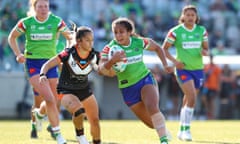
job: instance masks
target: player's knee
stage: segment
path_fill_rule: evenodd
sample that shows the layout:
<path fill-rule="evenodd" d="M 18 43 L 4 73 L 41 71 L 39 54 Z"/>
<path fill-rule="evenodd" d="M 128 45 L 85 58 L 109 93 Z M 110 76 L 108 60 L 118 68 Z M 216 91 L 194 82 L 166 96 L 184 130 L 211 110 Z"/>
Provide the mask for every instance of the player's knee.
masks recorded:
<path fill-rule="evenodd" d="M 85 113 L 85 109 L 83 108 L 79 108 L 78 110 L 73 113 L 74 117 L 77 117 Z"/>
<path fill-rule="evenodd" d="M 91 121 L 91 124 L 95 126 L 98 126 L 99 124 L 99 117 L 97 116 L 95 116 L 90 118 L 87 120 Z"/>
<path fill-rule="evenodd" d="M 164 128 L 165 128 L 165 119 L 162 113 L 160 112 L 153 114 L 151 117 L 154 128 L 157 130 Z"/>

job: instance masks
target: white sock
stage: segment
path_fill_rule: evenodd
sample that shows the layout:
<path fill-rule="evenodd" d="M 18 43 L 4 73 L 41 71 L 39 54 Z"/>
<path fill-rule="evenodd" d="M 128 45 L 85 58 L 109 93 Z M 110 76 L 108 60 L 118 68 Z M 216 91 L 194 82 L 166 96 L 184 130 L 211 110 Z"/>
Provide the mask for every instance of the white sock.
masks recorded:
<path fill-rule="evenodd" d="M 184 108 L 186 107 L 182 107 L 180 113 L 180 126 L 183 126 L 185 119 L 185 112 Z"/>
<path fill-rule="evenodd" d="M 185 112 L 185 117 L 184 126 L 190 126 L 190 125 L 192 118 L 194 110 L 194 108 L 192 108 L 185 106 L 184 110 Z"/>
<path fill-rule="evenodd" d="M 52 129 L 55 135 L 56 134 L 60 134 L 60 126 L 55 126 L 57 127 L 52 127 Z"/>

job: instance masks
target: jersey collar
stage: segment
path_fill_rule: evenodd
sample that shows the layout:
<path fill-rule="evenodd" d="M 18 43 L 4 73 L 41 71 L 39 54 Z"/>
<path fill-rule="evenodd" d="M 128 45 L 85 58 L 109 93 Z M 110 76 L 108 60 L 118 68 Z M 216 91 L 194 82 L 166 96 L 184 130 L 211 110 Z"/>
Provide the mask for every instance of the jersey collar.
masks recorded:
<path fill-rule="evenodd" d="M 191 32 L 195 29 L 196 25 L 195 23 L 192 29 L 188 29 L 187 26 L 186 28 L 184 24 L 182 24 L 182 27 L 187 31 Z"/>

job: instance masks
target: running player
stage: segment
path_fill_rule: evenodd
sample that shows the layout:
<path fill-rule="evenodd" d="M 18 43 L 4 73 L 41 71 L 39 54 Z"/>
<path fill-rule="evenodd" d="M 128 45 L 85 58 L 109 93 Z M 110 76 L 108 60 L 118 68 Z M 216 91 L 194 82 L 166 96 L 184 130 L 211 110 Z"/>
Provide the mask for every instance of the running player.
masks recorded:
<path fill-rule="evenodd" d="M 39 117 L 43 116 L 46 106 L 48 118 L 51 124 L 54 135 L 56 137 L 58 144 L 66 143 L 65 139 L 61 136 L 59 124 L 59 114 L 57 106 L 56 98 L 57 94 L 56 90 L 57 78 L 58 76 L 56 67 L 53 68 L 46 74 L 49 80 L 49 85 L 42 85 L 39 83 L 40 71 L 41 67 L 47 60 L 56 55 L 56 48 L 57 34 L 60 32 L 65 38 L 69 40 L 71 39 L 70 34 L 64 22 L 60 17 L 56 16 L 49 11 L 49 0 L 31 0 L 30 16 L 22 19 L 18 22 L 9 35 L 9 43 L 16 57 L 17 62 L 21 63 L 25 63 L 25 67 L 28 78 L 30 83 L 36 92 L 43 96 L 44 101 L 41 106 L 42 115 L 35 116 L 35 120 Z M 18 45 L 17 38 L 24 33 L 26 38 L 25 48 L 24 55 L 20 50 Z M 33 107 L 38 107 L 40 102 L 35 101 Z M 38 99 L 37 95 L 34 99 Z M 34 129 L 34 123 L 33 125 L 33 131 Z"/>
<path fill-rule="evenodd" d="M 151 39 L 137 36 L 134 31 L 135 30 L 134 25 L 132 21 L 126 18 L 118 18 L 112 22 L 112 30 L 114 34 L 114 40 L 107 44 L 102 51 L 101 56 L 100 69 L 100 73 L 109 76 L 113 76 L 116 74 L 118 78 L 118 83 L 124 100 L 127 105 L 134 113 L 144 124 L 150 128 L 154 128 L 157 132 L 160 139 L 160 144 L 167 144 L 168 142 L 165 123 L 165 119 L 163 115 L 159 109 L 159 96 L 157 84 L 155 79 L 150 71 L 145 65 L 143 61 L 143 51 L 147 50 L 156 52 L 163 64 L 165 71 L 170 72 L 171 70 L 166 61 L 165 56 L 162 49 L 156 42 Z M 122 60 L 127 58 L 127 68 L 122 72 L 114 72 L 111 68 L 113 64 Z M 125 52 L 116 52 L 111 59 L 108 59 L 109 50 L 113 45 L 117 45 L 121 47 Z"/>
<path fill-rule="evenodd" d="M 188 5 L 183 8 L 179 21 L 179 25 L 175 26 L 169 31 L 163 44 L 163 48 L 168 59 L 172 61 L 176 68 L 175 74 L 179 84 L 184 94 L 182 106 L 180 114 L 180 129 L 178 133 L 178 137 L 180 140 L 191 141 L 192 137 L 190 131 L 190 124 L 193 114 L 194 108 L 196 101 L 197 94 L 201 85 L 203 84 L 203 56 L 208 56 L 208 35 L 206 29 L 202 26 L 198 25 L 199 19 L 196 7 L 192 5 Z M 177 55 L 176 58 L 171 55 L 168 50 L 173 44 L 175 46 Z"/>
<path fill-rule="evenodd" d="M 100 134 L 99 113 L 97 102 L 95 97 L 92 91 L 88 80 L 88 76 L 92 70 L 98 70 L 99 53 L 92 48 L 93 44 L 93 32 L 90 28 L 82 26 L 78 28 L 73 28 L 76 32 L 76 45 L 70 48 L 66 48 L 62 52 L 51 59 L 44 64 L 41 70 L 40 79 L 41 84 L 48 84 L 46 73 L 52 68 L 62 63 L 62 70 L 60 74 L 59 82 L 57 88 L 58 94 L 61 95 L 61 104 L 72 114 L 72 118 L 74 126 L 75 126 L 76 138 L 80 144 L 89 144 L 84 134 L 83 121 L 85 116 L 84 114 L 85 112 L 90 125 L 91 132 L 93 144 L 100 144 L 101 140 Z"/>

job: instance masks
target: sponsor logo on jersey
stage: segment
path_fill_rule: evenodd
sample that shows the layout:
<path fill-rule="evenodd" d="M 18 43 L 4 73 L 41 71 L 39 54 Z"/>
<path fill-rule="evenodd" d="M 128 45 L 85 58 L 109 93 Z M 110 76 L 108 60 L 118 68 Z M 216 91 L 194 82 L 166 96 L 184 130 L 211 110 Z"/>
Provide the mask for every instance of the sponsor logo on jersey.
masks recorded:
<path fill-rule="evenodd" d="M 40 30 L 44 30 L 46 28 L 42 26 L 37 28 Z"/>
<path fill-rule="evenodd" d="M 142 60 L 142 55 L 138 55 L 136 56 L 128 57 L 127 59 L 127 63 L 129 64 L 138 63 L 136 62 L 141 62 Z"/>
<path fill-rule="evenodd" d="M 80 64 L 85 64 L 88 63 L 84 60 L 80 60 Z"/>
<path fill-rule="evenodd" d="M 125 50 L 126 53 L 130 53 L 134 50 L 136 52 L 140 51 L 139 50 L 139 48 L 135 48 L 133 49 L 129 49 Z"/>
<path fill-rule="evenodd" d="M 191 49 L 200 48 L 201 46 L 201 42 L 200 41 L 196 41 L 194 42 L 182 42 L 182 47 L 185 49 Z"/>
<path fill-rule="evenodd" d="M 43 33 L 45 34 L 41 33 L 34 33 L 36 34 L 31 34 L 31 40 L 52 40 L 53 34 L 51 33 Z"/>

